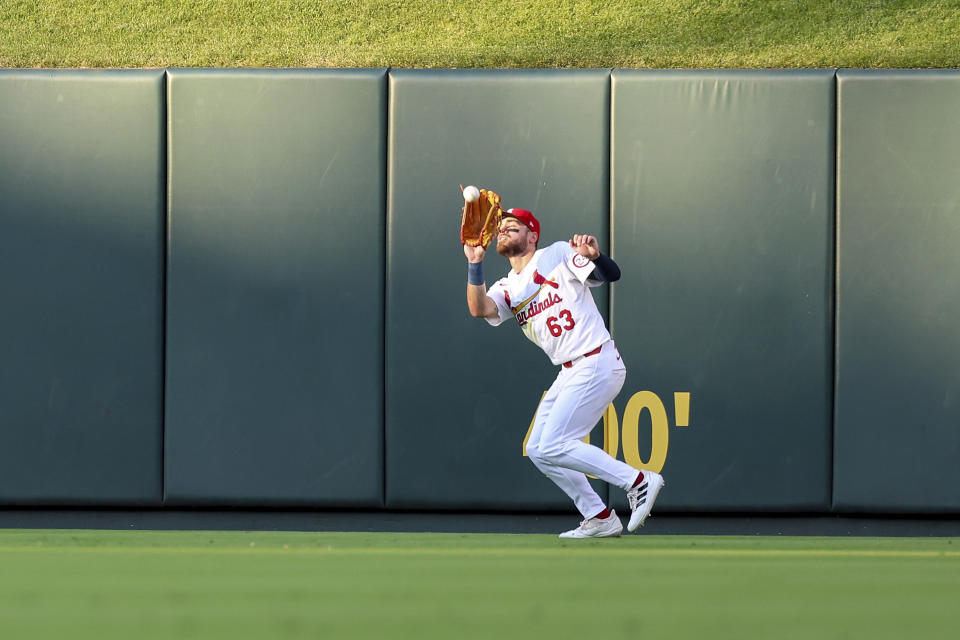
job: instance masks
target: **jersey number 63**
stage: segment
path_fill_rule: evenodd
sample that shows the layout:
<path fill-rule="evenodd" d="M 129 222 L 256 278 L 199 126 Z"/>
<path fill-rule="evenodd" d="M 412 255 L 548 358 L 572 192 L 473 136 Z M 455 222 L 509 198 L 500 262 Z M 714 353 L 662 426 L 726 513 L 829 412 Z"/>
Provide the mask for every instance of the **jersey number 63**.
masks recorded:
<path fill-rule="evenodd" d="M 559 312 L 558 317 L 551 316 L 546 319 L 546 324 L 552 336 L 556 337 L 560 336 L 563 331 L 571 329 L 576 325 L 569 310 L 564 309 Z"/>

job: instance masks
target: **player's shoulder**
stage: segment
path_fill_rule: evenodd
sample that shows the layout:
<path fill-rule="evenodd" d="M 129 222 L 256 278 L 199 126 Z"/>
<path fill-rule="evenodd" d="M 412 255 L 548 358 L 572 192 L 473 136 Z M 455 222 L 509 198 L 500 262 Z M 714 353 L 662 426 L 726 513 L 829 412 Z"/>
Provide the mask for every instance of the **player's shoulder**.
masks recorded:
<path fill-rule="evenodd" d="M 543 273 L 548 273 L 558 266 L 566 261 L 573 252 L 568 242 L 562 241 L 557 241 L 540 250 L 542 253 L 538 260 L 539 270 Z"/>
<path fill-rule="evenodd" d="M 500 289 L 508 287 L 508 277 L 503 277 L 492 283 L 488 291 L 492 291 L 494 289 Z"/>

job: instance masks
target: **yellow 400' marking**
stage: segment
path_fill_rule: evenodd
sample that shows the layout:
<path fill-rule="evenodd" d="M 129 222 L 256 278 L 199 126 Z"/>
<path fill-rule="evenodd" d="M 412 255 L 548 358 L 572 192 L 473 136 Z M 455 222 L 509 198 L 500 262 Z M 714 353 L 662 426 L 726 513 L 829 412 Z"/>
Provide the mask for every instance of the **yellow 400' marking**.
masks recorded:
<path fill-rule="evenodd" d="M 622 439 L 623 447 L 623 458 L 626 463 L 638 469 L 649 469 L 659 473 L 666 461 L 669 442 L 669 422 L 666 409 L 661 399 L 652 391 L 639 391 L 630 398 L 624 410 Z M 603 416 L 603 449 L 615 459 L 619 453 L 621 440 L 620 433 L 620 426 L 616 409 L 611 402 Z M 675 425 L 679 427 L 689 427 L 690 392 L 674 392 Z M 649 458 L 645 461 L 641 456 L 639 449 L 639 431 L 640 417 L 644 410 L 649 411 L 651 428 L 651 449 Z M 536 411 L 523 441 L 522 450 L 523 456 L 527 456 L 526 446 L 536 419 Z M 590 434 L 586 435 L 583 442 L 590 443 Z M 546 393 L 541 395 L 541 402 Z"/>

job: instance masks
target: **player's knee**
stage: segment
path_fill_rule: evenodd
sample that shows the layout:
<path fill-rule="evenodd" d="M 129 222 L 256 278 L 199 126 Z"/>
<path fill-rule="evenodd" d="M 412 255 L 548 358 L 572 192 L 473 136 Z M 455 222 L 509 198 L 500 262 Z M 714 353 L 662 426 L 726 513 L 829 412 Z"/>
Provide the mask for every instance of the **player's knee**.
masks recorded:
<path fill-rule="evenodd" d="M 541 444 L 539 451 L 539 459 L 543 462 L 550 465 L 561 465 L 568 451 L 568 443 L 564 442 L 549 442 Z"/>
<path fill-rule="evenodd" d="M 537 444 L 532 443 L 528 443 L 526 448 L 527 454 L 532 463 L 545 463 L 540 446 Z"/>

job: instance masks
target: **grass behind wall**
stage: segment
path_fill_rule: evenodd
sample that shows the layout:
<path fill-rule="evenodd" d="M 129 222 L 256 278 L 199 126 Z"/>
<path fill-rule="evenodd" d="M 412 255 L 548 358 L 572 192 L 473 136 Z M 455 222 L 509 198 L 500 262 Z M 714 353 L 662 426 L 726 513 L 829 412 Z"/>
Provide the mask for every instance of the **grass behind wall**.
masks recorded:
<path fill-rule="evenodd" d="M 613 67 L 618 68 L 795 68 L 800 67 L 941 68 L 960 67 L 960 0 L 527 0 L 419 0 L 0 0 L 0 68 L 289 67 L 521 68 Z"/>

